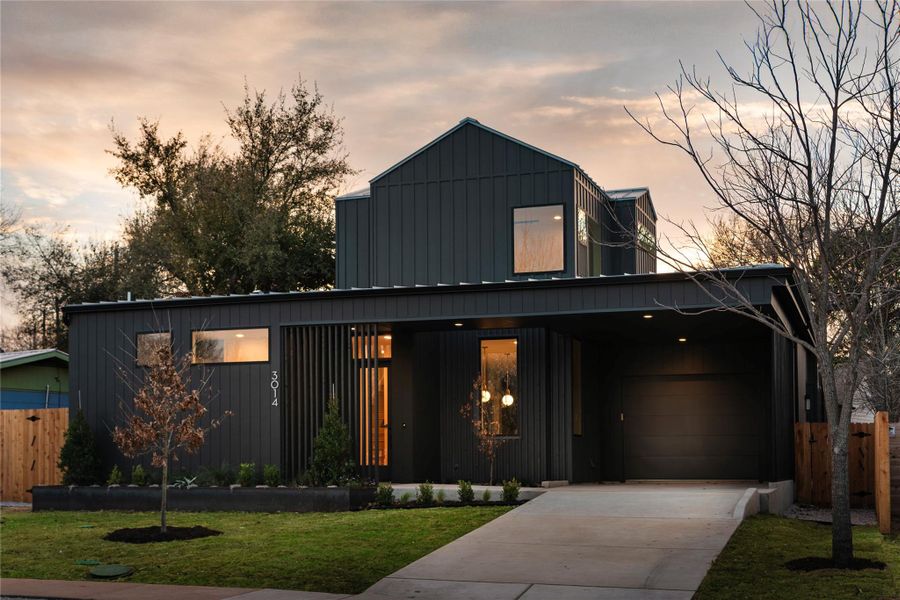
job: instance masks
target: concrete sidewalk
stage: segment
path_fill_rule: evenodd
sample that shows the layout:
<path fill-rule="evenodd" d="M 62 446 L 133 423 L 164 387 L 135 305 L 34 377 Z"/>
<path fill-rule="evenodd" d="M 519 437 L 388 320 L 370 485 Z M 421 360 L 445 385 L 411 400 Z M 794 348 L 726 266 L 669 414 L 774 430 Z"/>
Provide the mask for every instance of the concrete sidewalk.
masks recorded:
<path fill-rule="evenodd" d="M 310 592 L 263 589 L 231 588 L 130 583 L 20 579 L 0 578 L 0 596 L 5 598 L 71 599 L 80 600 L 278 600 L 340 600 L 350 596 Z"/>
<path fill-rule="evenodd" d="M 689 600 L 700 584 L 714 558 L 722 550 L 743 517 L 743 510 L 736 510 L 749 486 L 744 484 L 647 484 L 557 487 L 390 575 L 367 590 L 360 598 L 536 600 L 546 599 Z"/>

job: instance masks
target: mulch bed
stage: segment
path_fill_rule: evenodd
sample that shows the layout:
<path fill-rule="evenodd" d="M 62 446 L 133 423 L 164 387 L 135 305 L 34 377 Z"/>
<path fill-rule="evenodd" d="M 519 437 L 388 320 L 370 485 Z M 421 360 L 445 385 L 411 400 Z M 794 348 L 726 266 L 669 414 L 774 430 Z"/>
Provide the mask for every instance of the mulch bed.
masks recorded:
<path fill-rule="evenodd" d="M 161 533 L 159 525 L 140 528 L 124 528 L 113 531 L 103 537 L 106 541 L 110 541 L 136 544 L 196 539 L 213 536 L 222 535 L 221 531 L 213 530 L 202 526 L 184 527 L 178 527 L 168 526 L 165 534 Z"/>
<path fill-rule="evenodd" d="M 807 572 L 826 569 L 837 569 L 830 557 L 806 557 L 788 561 L 785 565 L 789 570 Z M 863 558 L 854 558 L 847 570 L 857 570 L 872 569 L 883 570 L 886 568 L 886 564 L 882 562 Z"/>

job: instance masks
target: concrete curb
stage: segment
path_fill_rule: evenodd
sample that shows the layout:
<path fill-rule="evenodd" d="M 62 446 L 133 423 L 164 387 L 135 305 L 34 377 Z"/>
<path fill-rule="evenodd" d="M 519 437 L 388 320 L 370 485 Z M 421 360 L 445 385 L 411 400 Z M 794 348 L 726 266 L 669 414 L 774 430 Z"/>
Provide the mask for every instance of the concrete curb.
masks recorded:
<path fill-rule="evenodd" d="M 733 512 L 733 519 L 740 521 L 749 516 L 759 513 L 760 504 L 759 499 L 759 494 L 757 488 L 748 488 L 736 505 Z"/>

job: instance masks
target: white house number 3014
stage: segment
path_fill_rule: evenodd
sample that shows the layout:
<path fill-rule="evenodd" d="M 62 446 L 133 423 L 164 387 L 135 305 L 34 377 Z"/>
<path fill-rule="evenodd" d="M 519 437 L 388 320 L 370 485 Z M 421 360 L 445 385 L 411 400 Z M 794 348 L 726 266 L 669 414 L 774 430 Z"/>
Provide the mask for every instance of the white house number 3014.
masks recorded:
<path fill-rule="evenodd" d="M 271 405 L 277 408 L 278 404 L 278 399 L 279 377 L 277 370 L 273 370 L 271 379 L 270 386 L 272 390 L 272 401 Z"/>

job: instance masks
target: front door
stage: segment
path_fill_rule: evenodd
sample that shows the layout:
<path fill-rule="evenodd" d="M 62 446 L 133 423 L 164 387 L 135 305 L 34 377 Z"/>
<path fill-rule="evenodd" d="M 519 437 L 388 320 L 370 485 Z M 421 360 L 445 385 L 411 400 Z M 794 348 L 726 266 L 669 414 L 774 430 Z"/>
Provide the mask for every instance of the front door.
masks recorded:
<path fill-rule="evenodd" d="M 360 369 L 359 443 L 359 463 L 365 476 L 387 479 L 391 476 L 389 470 L 390 462 L 390 360 L 391 356 L 390 345 L 391 335 L 378 336 L 378 367 L 371 369 Z"/>

